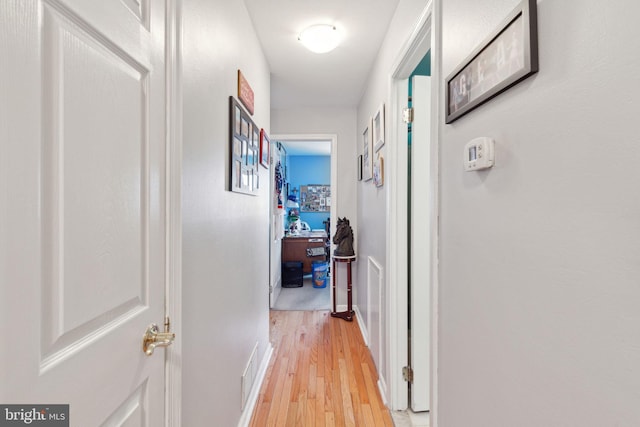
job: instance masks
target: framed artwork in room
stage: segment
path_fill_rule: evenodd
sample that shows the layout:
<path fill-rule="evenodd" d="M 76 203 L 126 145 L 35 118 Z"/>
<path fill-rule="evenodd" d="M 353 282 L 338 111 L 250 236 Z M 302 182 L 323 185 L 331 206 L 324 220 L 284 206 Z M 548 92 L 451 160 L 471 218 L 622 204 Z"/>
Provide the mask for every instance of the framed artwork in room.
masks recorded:
<path fill-rule="evenodd" d="M 261 128 L 260 133 L 260 163 L 264 168 L 269 168 L 270 144 L 270 140 L 265 130 Z"/>
<path fill-rule="evenodd" d="M 538 71 L 537 12 L 537 0 L 523 0 L 502 22 L 446 79 L 445 123 L 449 124 L 515 85 Z"/>
<path fill-rule="evenodd" d="M 384 103 L 378 109 L 372 120 L 373 122 L 373 137 L 374 147 L 375 153 L 379 151 L 385 143 L 385 139 L 384 110 Z"/>
<path fill-rule="evenodd" d="M 373 147 L 372 124 L 372 119 L 369 119 L 367 128 L 363 131 L 362 136 L 362 160 L 363 164 L 362 167 L 362 179 L 365 181 L 370 181 L 373 177 L 372 170 L 373 172 Z"/>
<path fill-rule="evenodd" d="M 229 179 L 229 191 L 251 195 L 256 195 L 259 188 L 259 173 L 258 169 L 260 137 L 260 130 L 251 119 L 249 115 L 238 101 L 232 96 L 230 96 L 230 116 L 229 135 L 230 153 L 229 158 L 230 162 L 229 167 L 230 174 Z"/>
<path fill-rule="evenodd" d="M 382 156 L 378 156 L 377 160 L 374 163 L 373 172 L 373 176 L 374 184 L 378 187 L 382 187 L 384 184 L 384 160 Z"/>

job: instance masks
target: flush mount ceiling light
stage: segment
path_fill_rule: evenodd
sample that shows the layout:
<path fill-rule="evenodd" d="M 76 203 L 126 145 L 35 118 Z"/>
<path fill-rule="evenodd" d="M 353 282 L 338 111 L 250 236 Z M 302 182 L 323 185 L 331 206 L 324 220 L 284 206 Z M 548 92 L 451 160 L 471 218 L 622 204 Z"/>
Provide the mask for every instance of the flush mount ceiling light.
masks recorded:
<path fill-rule="evenodd" d="M 336 48 L 341 41 L 341 37 L 339 32 L 335 26 L 326 24 L 319 24 L 308 27 L 299 34 L 298 39 L 306 48 L 315 53 L 326 53 Z"/>

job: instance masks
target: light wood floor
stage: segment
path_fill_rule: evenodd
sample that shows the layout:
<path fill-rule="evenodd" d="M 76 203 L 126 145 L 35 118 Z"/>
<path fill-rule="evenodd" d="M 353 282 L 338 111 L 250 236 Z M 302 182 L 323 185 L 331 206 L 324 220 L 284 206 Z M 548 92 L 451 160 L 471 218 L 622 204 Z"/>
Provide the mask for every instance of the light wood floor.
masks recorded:
<path fill-rule="evenodd" d="M 315 427 L 328 426 L 394 426 L 389 412 L 382 402 L 377 386 L 377 373 L 368 348 L 365 346 L 356 321 L 350 322 L 330 316 L 329 311 L 271 311 L 271 341 L 274 348 L 274 353 L 258 398 L 250 426 L 254 427 L 273 426 Z"/>

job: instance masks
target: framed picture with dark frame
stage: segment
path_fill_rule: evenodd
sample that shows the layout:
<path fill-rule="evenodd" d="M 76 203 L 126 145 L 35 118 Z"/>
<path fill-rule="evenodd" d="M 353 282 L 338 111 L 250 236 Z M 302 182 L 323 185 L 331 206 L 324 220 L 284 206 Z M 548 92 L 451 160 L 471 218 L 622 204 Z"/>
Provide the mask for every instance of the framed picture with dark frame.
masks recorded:
<path fill-rule="evenodd" d="M 230 145 L 229 156 L 230 162 L 229 191 L 252 195 L 256 195 L 259 188 L 259 172 L 258 168 L 260 144 L 260 130 L 251 119 L 249 115 L 239 102 L 232 96 L 230 96 L 230 123 L 229 127 L 230 131 L 229 140 Z"/>
<path fill-rule="evenodd" d="M 523 0 L 501 23 L 496 30 L 485 39 L 446 79 L 446 89 L 445 122 L 449 124 L 503 92 L 538 71 L 537 14 L 536 0 Z"/>
<path fill-rule="evenodd" d="M 372 171 L 373 167 L 373 122 L 370 117 L 367 124 L 367 128 L 363 131 L 362 136 L 362 150 L 363 164 L 362 171 L 363 169 L 362 178 L 365 181 L 370 181 L 373 177 Z"/>
<path fill-rule="evenodd" d="M 269 168 L 270 144 L 270 140 L 265 130 L 261 128 L 260 133 L 260 163 L 264 168 Z"/>

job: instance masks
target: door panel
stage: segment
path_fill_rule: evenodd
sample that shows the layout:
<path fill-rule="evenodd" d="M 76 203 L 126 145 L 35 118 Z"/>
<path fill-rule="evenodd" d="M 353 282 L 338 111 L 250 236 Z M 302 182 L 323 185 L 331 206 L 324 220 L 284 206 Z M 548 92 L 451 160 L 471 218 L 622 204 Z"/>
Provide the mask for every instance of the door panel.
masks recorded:
<path fill-rule="evenodd" d="M 115 52 L 115 47 L 99 40 L 50 8 L 45 6 L 43 37 L 47 54 L 43 63 L 44 88 L 44 114 L 48 119 L 44 130 L 42 174 L 43 178 L 43 241 L 44 245 L 43 310 L 49 321 L 45 323 L 43 348 L 50 358 L 63 349 L 94 334 L 112 320 L 139 310 L 149 303 L 145 291 L 148 286 L 144 265 L 148 262 L 145 229 L 148 225 L 149 186 L 143 154 L 148 152 L 148 141 L 145 130 L 148 103 L 143 89 L 148 72 L 131 59 Z"/>
<path fill-rule="evenodd" d="M 0 312 L 1 331 L 11 345 L 0 348 L 0 402 L 32 404 L 49 403 L 70 404 L 70 425 L 114 425 L 155 426 L 164 424 L 164 350 L 160 348 L 149 358 L 141 350 L 142 335 L 149 324 L 164 322 L 166 233 L 164 30 L 165 20 L 164 2 L 149 2 L 65 0 L 11 0 L 1 5 L 0 27 L 11 29 L 0 36 L 3 55 L 10 59 L 2 70 L 15 85 L 0 87 L 2 97 L 12 104 L 1 149 L 13 162 L 3 163 L 2 180 L 1 255 L 14 263 L 1 266 Z"/>
<path fill-rule="evenodd" d="M 411 364 L 413 371 L 413 382 L 411 386 L 411 409 L 416 412 L 429 410 L 430 392 L 430 300 L 431 224 L 431 217 L 434 213 L 431 189 L 430 122 L 431 78 L 424 76 L 414 76 L 412 85 L 413 89 L 412 96 L 414 115 L 412 126 L 411 167 L 411 258 L 411 348 Z"/>

